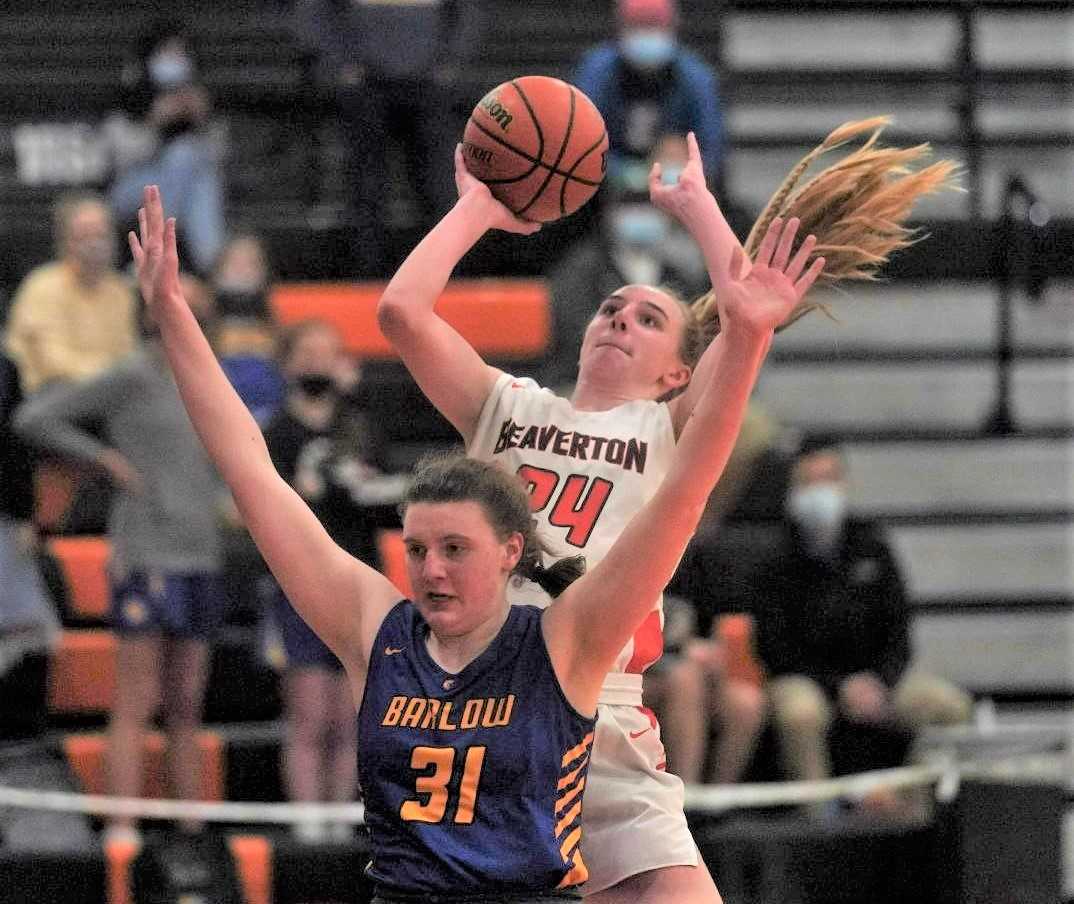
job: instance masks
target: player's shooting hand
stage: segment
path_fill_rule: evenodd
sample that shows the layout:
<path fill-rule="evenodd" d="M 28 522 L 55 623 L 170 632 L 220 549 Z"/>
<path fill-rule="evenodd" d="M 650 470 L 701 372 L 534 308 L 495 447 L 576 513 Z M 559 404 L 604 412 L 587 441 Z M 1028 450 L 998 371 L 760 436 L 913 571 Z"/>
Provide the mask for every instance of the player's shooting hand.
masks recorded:
<path fill-rule="evenodd" d="M 454 159 L 456 185 L 460 200 L 472 196 L 477 198 L 487 220 L 487 228 L 500 230 L 518 234 L 529 235 L 537 232 L 540 228 L 540 223 L 522 219 L 517 216 L 493 196 L 487 185 L 475 177 L 466 166 L 461 145 L 456 145 Z"/>
<path fill-rule="evenodd" d="M 675 183 L 665 185 L 660 161 L 654 162 L 649 175 L 649 193 L 652 204 L 668 213 L 690 230 L 695 225 L 703 225 L 702 216 L 716 206 L 715 198 L 707 187 L 699 146 L 694 133 L 690 132 L 687 136 L 688 160 Z"/>
<path fill-rule="evenodd" d="M 743 266 L 742 251 L 736 248 L 728 267 L 716 281 L 715 290 L 722 330 L 737 329 L 752 334 L 769 334 L 785 321 L 812 286 L 822 271 L 825 261 L 821 256 L 806 267 L 817 241 L 811 234 L 801 244 L 795 254 L 791 256 L 799 221 L 793 218 L 785 223 L 777 218 L 771 224 L 748 274 L 743 279 L 732 275 L 741 273 Z"/>
<path fill-rule="evenodd" d="M 138 236 L 132 230 L 127 236 L 134 260 L 140 291 L 150 312 L 166 298 L 182 298 L 179 277 L 178 256 L 176 242 L 176 225 L 174 217 L 165 220 L 160 192 L 158 186 L 152 185 L 145 188 L 143 194 L 143 205 L 138 212 L 139 226 Z"/>

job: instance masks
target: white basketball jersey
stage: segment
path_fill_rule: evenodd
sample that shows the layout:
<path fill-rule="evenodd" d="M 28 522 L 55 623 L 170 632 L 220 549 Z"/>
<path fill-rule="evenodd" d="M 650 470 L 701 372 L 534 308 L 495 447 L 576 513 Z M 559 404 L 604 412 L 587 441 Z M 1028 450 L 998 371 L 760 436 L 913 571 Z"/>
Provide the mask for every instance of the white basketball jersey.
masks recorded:
<path fill-rule="evenodd" d="M 590 569 L 601 560 L 632 518 L 657 489 L 670 466 L 675 449 L 675 438 L 668 405 L 649 400 L 636 400 L 605 411 L 578 411 L 568 400 L 538 386 L 533 380 L 503 374 L 497 381 L 482 410 L 468 455 L 497 464 L 518 475 L 529 489 L 540 536 L 552 552 L 552 560 L 583 554 Z M 662 610 L 660 598 L 654 602 L 654 610 L 617 658 L 613 671 L 639 674 L 662 654 Z M 551 601 L 538 586 L 527 581 L 508 588 L 512 602 L 546 605 Z M 653 542 L 659 542 L 659 525 L 653 525 Z"/>

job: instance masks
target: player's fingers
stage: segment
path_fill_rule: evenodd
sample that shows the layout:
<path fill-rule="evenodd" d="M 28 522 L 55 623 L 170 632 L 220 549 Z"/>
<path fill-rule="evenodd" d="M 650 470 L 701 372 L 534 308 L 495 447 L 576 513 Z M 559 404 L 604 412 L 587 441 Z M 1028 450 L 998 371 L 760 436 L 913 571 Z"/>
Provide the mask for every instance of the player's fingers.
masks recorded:
<path fill-rule="evenodd" d="M 702 163 L 701 154 L 696 136 L 692 130 L 687 133 L 687 145 L 689 158 L 691 162 L 695 162 L 700 166 Z"/>
<path fill-rule="evenodd" d="M 815 247 L 817 242 L 815 235 L 811 234 L 804 239 L 795 255 L 788 265 L 784 269 L 784 273 L 792 282 L 798 279 Z"/>
<path fill-rule="evenodd" d="M 826 262 L 824 257 L 817 257 L 803 276 L 795 282 L 794 287 L 799 299 L 803 298 L 808 292 L 822 272 Z"/>
<path fill-rule="evenodd" d="M 144 252 L 138 239 L 133 230 L 128 232 L 128 243 L 137 268 L 141 268 L 144 258 Z"/>
<path fill-rule="evenodd" d="M 139 208 L 138 213 L 139 232 L 142 244 L 148 244 L 148 226 L 145 206 Z"/>
<path fill-rule="evenodd" d="M 650 195 L 652 198 L 662 185 L 662 168 L 660 162 L 656 160 L 650 169 L 648 182 L 649 186 Z"/>
<path fill-rule="evenodd" d="M 167 253 L 172 254 L 177 254 L 176 235 L 176 219 L 170 216 L 165 223 L 164 234 L 164 248 Z"/>
<path fill-rule="evenodd" d="M 779 239 L 783 225 L 783 219 L 776 217 L 771 223 L 762 241 L 754 262 L 760 266 L 770 266 L 773 254 Z"/>
<path fill-rule="evenodd" d="M 775 250 L 771 264 L 772 268 L 782 272 L 787 265 L 800 222 L 798 218 L 791 217 L 786 223 L 780 235 L 779 241 Z"/>

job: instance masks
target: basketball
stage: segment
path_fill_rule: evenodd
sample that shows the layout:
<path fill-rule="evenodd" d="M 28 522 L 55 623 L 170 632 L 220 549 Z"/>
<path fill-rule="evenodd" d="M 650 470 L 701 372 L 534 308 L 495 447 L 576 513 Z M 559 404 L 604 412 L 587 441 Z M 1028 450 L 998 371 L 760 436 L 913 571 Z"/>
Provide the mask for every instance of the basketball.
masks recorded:
<path fill-rule="evenodd" d="M 577 211 L 597 190 L 605 174 L 608 139 L 602 115 L 587 96 L 572 85 L 555 78 L 543 76 L 523 76 L 501 84 L 484 96 L 474 109 L 465 128 L 462 153 L 469 172 L 489 186 L 494 196 L 522 219 L 549 223 Z"/>

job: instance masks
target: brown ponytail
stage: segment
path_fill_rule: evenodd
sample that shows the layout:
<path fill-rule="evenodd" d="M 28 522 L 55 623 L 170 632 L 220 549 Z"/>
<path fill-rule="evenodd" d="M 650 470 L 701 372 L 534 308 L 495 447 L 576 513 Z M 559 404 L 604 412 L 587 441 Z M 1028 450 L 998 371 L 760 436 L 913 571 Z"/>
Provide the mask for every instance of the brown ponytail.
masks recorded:
<path fill-rule="evenodd" d="M 433 503 L 471 501 L 480 505 L 493 529 L 499 537 L 506 538 L 516 532 L 523 536 L 523 551 L 513 574 L 532 580 L 553 597 L 557 596 L 585 571 L 585 559 L 581 555 L 563 559 L 546 568 L 542 564 L 542 555 L 547 551 L 538 537 L 527 494 L 518 478 L 489 463 L 472 459 L 456 453 L 428 455 L 418 463 L 400 508 L 404 512 L 408 504 L 423 502 Z"/>

